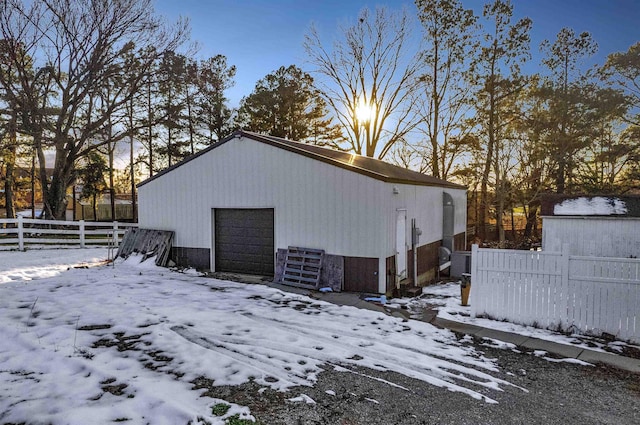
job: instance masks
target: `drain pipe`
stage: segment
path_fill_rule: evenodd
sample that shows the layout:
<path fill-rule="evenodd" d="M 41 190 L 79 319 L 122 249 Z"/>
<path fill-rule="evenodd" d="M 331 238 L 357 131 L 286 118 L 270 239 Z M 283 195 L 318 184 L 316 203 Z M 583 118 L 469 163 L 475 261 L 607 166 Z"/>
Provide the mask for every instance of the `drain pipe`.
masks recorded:
<path fill-rule="evenodd" d="M 419 241 L 419 237 L 422 233 L 420 229 L 416 227 L 416 220 L 417 219 L 413 218 L 411 223 L 412 231 L 411 233 L 412 237 L 412 243 L 413 265 L 413 283 L 414 287 L 418 287 L 418 274 L 417 269 L 418 265 L 417 260 L 417 246 Z"/>

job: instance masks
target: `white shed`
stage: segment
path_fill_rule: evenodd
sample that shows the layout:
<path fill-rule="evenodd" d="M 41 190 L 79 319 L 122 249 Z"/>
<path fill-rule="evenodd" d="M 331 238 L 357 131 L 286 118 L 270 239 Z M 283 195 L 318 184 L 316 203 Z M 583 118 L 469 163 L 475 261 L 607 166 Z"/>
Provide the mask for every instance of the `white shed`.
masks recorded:
<path fill-rule="evenodd" d="M 177 263 L 212 271 L 272 275 L 276 272 L 276 254 L 290 246 L 323 249 L 327 255 L 339 260 L 338 271 L 343 290 L 384 293 L 390 291 L 398 281 L 412 276 L 412 218 L 421 232 L 417 246 L 418 282 L 422 284 L 434 278 L 438 267 L 438 248 L 443 245 L 452 250 L 465 248 L 466 214 L 466 189 L 462 186 L 366 157 L 264 135 L 240 131 L 212 146 L 139 184 L 139 227 L 175 231 L 172 259 Z"/>
<path fill-rule="evenodd" d="M 640 198 L 632 196 L 549 196 L 544 200 L 542 209 L 543 219 L 542 251 L 561 252 L 563 244 L 567 246 L 571 255 L 604 257 L 635 258 L 640 257 Z"/>

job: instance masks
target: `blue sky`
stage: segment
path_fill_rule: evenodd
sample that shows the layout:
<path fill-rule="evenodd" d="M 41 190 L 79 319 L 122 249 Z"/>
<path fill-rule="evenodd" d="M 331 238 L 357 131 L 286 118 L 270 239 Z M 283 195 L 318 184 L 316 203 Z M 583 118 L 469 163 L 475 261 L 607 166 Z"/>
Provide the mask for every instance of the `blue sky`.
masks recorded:
<path fill-rule="evenodd" d="M 155 0 L 156 11 L 172 22 L 179 16 L 187 16 L 191 20 L 192 39 L 201 45 L 196 58 L 202 59 L 219 54 L 226 55 L 229 63 L 237 66 L 236 85 L 228 93 L 232 106 L 237 106 L 242 96 L 250 94 L 257 81 L 281 66 L 295 64 L 307 70 L 306 57 L 302 44 L 310 25 L 314 21 L 327 48 L 337 35 L 339 25 L 354 22 L 360 10 L 366 7 L 373 9 L 379 5 L 398 10 L 404 6 L 413 14 L 416 10 L 412 1 L 390 0 L 369 1 L 360 0 Z M 603 63 L 609 53 L 626 50 L 640 39 L 640 0 L 514 0 L 514 14 L 516 18 L 527 16 L 533 20 L 532 42 L 533 66 L 539 64 L 538 47 L 543 39 L 553 40 L 560 29 L 566 26 L 573 28 L 576 32 L 589 31 L 600 46 L 598 54 L 590 59 L 589 64 Z M 463 4 L 481 15 L 483 0 L 463 0 Z"/>

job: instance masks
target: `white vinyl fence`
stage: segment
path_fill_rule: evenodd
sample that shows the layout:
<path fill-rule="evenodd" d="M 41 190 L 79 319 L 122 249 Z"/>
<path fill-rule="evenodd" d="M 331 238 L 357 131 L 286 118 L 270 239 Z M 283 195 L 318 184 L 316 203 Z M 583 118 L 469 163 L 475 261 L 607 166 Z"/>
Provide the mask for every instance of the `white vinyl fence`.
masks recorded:
<path fill-rule="evenodd" d="M 128 227 L 137 227 L 136 223 L 102 222 L 62 221 L 31 219 L 19 217 L 15 219 L 0 219 L 0 249 L 15 249 L 24 250 L 27 246 L 58 245 L 86 247 L 87 246 L 106 246 L 117 247 Z"/>
<path fill-rule="evenodd" d="M 481 249 L 474 245 L 472 251 L 470 304 L 472 316 L 487 316 L 494 319 L 551 329 L 592 335 L 611 334 L 620 339 L 640 343 L 640 259 L 570 256 L 568 246 L 563 246 L 562 252 L 528 251 L 489 249 Z"/>

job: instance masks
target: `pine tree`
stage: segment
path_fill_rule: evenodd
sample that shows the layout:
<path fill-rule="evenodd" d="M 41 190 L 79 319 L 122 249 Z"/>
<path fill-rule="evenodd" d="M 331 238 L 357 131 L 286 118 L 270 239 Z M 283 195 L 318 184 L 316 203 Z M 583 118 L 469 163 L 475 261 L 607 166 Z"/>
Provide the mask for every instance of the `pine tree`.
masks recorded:
<path fill-rule="evenodd" d="M 492 173 L 495 180 L 494 191 L 498 198 L 496 204 L 496 218 L 500 242 L 504 241 L 504 230 L 502 226 L 502 215 L 504 211 L 505 181 L 500 159 L 504 146 L 505 126 L 510 120 L 505 106 L 511 101 L 510 97 L 516 96 L 526 85 L 526 80 L 520 75 L 520 64 L 529 57 L 529 33 L 533 22 L 528 17 L 512 23 L 513 5 L 509 0 L 497 0 L 484 6 L 483 16 L 488 23 L 480 53 L 473 65 L 475 77 L 475 83 L 478 87 L 476 95 L 477 121 L 480 137 L 484 145 L 483 158 L 483 169 L 480 185 L 479 218 L 479 236 L 484 240 L 487 236 L 486 230 L 489 206 L 489 184 Z"/>
<path fill-rule="evenodd" d="M 228 100 L 225 96 L 225 91 L 233 87 L 236 70 L 235 66 L 227 64 L 227 58 L 222 55 L 218 55 L 198 63 L 198 68 L 197 85 L 199 90 L 199 94 L 197 102 L 197 108 L 201 123 L 207 133 L 205 138 L 210 145 L 223 138 L 231 132 L 232 128 L 232 118 L 233 110 L 228 107 Z"/>
<path fill-rule="evenodd" d="M 320 144 L 329 144 L 339 142 L 340 134 L 336 127 L 331 125 L 331 119 L 326 117 L 327 113 L 326 104 L 313 84 L 313 78 L 294 65 L 285 68 L 284 66 L 257 82 L 255 89 L 250 95 L 242 99 L 238 114 L 238 125 L 247 130 L 269 134 L 273 136 Z"/>
<path fill-rule="evenodd" d="M 590 103 L 588 98 L 589 88 L 586 74 L 579 72 L 578 65 L 580 60 L 597 52 L 597 45 L 589 33 L 585 32 L 578 35 L 570 28 L 562 28 L 554 42 L 544 41 L 541 48 L 546 54 L 543 63 L 551 73 L 546 79 L 540 94 L 548 103 L 547 128 L 547 147 L 551 153 L 555 168 L 555 189 L 560 194 L 573 191 L 573 176 L 576 165 L 576 154 L 591 142 Z"/>
<path fill-rule="evenodd" d="M 471 128 L 465 125 L 465 116 L 470 108 L 470 86 L 466 81 L 473 50 L 476 46 L 473 36 L 477 25 L 477 19 L 472 10 L 464 9 L 460 0 L 417 0 L 418 14 L 425 32 L 426 51 L 424 52 L 425 72 L 420 78 L 425 95 L 424 101 L 420 103 L 420 114 L 423 124 L 418 127 L 427 137 L 427 145 L 422 150 L 422 155 L 428 157 L 420 171 L 428 171 L 435 177 L 446 179 L 456 161 L 466 149 L 464 141 L 468 141 L 467 135 Z"/>

